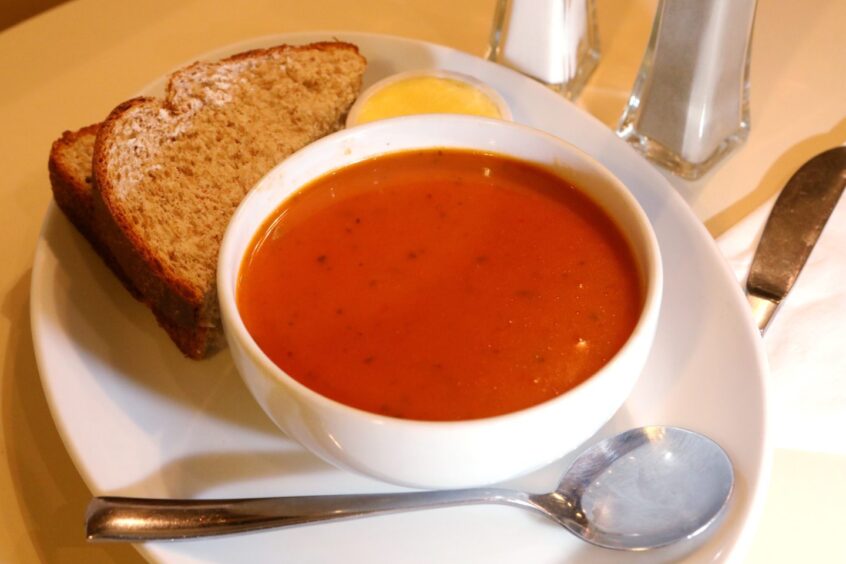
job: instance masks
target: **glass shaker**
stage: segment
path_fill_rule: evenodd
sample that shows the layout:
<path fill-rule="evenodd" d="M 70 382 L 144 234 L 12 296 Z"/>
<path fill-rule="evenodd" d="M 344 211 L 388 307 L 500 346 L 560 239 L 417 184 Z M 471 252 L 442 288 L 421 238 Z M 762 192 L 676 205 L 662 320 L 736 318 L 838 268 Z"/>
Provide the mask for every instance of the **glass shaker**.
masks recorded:
<path fill-rule="evenodd" d="M 600 57 L 599 45 L 594 8 L 594 0 L 498 0 L 496 7 L 487 56 L 489 60 L 495 61 L 536 79 L 570 99 L 577 97 L 597 65 Z"/>
<path fill-rule="evenodd" d="M 699 178 L 746 139 L 750 129 L 749 106 L 749 55 L 756 0 L 660 0 L 650 39 L 627 106 L 616 132 L 653 161 L 686 179 Z"/>

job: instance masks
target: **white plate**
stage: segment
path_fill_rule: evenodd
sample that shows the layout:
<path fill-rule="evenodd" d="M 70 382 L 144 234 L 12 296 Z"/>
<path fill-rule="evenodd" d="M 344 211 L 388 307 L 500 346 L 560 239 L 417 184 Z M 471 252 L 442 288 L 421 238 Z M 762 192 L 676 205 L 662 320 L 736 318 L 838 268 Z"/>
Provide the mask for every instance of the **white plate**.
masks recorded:
<path fill-rule="evenodd" d="M 94 494 L 205 498 L 394 491 L 398 488 L 329 467 L 277 431 L 249 396 L 225 351 L 202 363 L 183 359 L 145 308 L 133 300 L 54 206 L 46 216 L 34 263 L 31 292 L 31 313 L 35 347 L 44 390 L 58 429 L 80 473 Z M 721 527 L 688 557 L 694 562 L 719 561 L 741 556 L 760 508 L 768 471 L 764 383 L 767 371 L 761 344 L 739 288 L 708 233 L 662 176 L 598 121 L 535 82 L 509 70 L 455 50 L 410 40 L 383 36 L 338 32 L 290 35 L 260 39 L 219 50 L 208 57 L 279 42 L 303 42 L 336 37 L 356 43 L 370 62 L 364 86 L 392 73 L 422 67 L 445 68 L 475 76 L 499 90 L 511 106 L 515 120 L 547 130 L 583 148 L 615 172 L 633 191 L 652 221 L 660 243 L 666 276 L 664 298 L 654 350 L 631 398 L 599 435 L 645 424 L 675 424 L 706 433 L 725 447 L 735 464 L 738 484 L 734 501 Z M 150 560 L 173 562 L 221 561 L 352 562 L 601 562 L 650 561 L 661 554 L 626 554 L 604 551 L 579 542 L 559 527 L 521 510 L 493 505 L 425 511 L 198 541 L 138 545 Z M 554 486 L 566 460 L 512 484 L 538 492 Z M 163 86 L 160 79 L 144 92 L 155 92 Z"/>

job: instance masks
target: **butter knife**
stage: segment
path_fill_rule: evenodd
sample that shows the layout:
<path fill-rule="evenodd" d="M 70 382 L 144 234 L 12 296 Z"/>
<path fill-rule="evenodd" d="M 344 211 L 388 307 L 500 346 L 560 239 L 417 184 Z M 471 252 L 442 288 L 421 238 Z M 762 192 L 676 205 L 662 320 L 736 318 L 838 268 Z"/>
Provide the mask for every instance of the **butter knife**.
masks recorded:
<path fill-rule="evenodd" d="M 746 292 L 757 326 L 763 335 L 781 303 L 790 291 L 836 205 L 846 185 L 846 146 L 828 150 L 816 156 L 804 164 L 790 179 L 778 197 L 768 218 L 752 262 L 746 285 Z"/>

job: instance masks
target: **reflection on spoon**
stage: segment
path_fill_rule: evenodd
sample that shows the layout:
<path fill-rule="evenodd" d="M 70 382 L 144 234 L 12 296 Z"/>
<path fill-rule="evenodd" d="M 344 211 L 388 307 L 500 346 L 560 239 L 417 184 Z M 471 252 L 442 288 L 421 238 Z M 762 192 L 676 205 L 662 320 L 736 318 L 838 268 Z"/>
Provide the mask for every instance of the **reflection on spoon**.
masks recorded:
<path fill-rule="evenodd" d="M 660 547 L 698 535 L 716 520 L 732 493 L 734 477 L 730 459 L 717 444 L 700 434 L 674 427 L 652 426 L 627 431 L 598 443 L 581 454 L 566 472 L 556 491 L 540 494 L 493 488 L 377 494 L 316 496 L 215 500 L 164 500 L 112 497 L 97 497 L 89 504 L 86 521 L 88 539 L 134 541 L 195 538 L 426 508 L 485 503 L 515 505 L 538 512 L 558 523 L 581 539 L 602 547 L 624 550 L 642 550 Z"/>

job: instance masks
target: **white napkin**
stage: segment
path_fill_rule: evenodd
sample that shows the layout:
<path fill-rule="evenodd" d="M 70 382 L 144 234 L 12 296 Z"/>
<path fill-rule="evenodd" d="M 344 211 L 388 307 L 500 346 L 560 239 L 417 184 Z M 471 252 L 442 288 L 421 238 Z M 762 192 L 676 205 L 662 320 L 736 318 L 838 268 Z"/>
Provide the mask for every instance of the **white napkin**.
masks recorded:
<path fill-rule="evenodd" d="M 798 449 L 846 455 L 846 194 L 844 194 L 829 220 L 796 283 L 772 321 L 764 339 L 771 370 L 768 404 L 772 444 L 776 448 Z M 718 239 L 717 243 L 733 269 L 739 281 L 744 284 L 757 242 L 775 197 Z"/>

